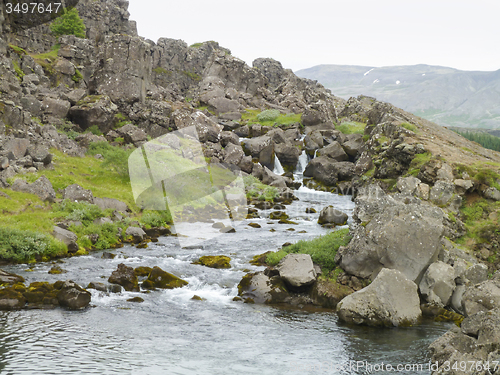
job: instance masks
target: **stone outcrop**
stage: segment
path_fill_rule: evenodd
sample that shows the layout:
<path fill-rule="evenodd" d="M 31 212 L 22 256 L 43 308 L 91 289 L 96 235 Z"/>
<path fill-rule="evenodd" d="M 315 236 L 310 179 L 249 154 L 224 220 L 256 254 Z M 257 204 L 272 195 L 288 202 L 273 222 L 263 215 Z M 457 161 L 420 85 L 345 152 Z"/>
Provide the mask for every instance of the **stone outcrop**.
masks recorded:
<path fill-rule="evenodd" d="M 121 285 L 126 291 L 134 291 L 138 292 L 139 290 L 138 279 L 135 273 L 133 268 L 126 265 L 122 263 L 120 263 L 117 268 L 117 270 L 113 271 L 111 275 L 108 279 L 109 283 Z"/>
<path fill-rule="evenodd" d="M 287 254 L 280 262 L 277 267 L 280 277 L 288 284 L 292 287 L 299 288 L 313 284 L 316 279 L 316 272 L 311 258 L 309 254 Z"/>
<path fill-rule="evenodd" d="M 367 287 L 346 297 L 337 305 L 337 309 L 340 319 L 346 322 L 360 325 L 381 326 L 406 326 L 418 323 L 421 316 L 420 303 L 416 284 L 412 281 L 407 279 L 400 271 L 383 268 L 373 282 Z"/>
<path fill-rule="evenodd" d="M 341 211 L 337 210 L 331 205 L 326 207 L 321 210 L 319 215 L 318 224 L 325 224 L 344 225 L 346 224 L 349 216 Z"/>
<path fill-rule="evenodd" d="M 364 278 L 369 277 L 373 279 L 382 268 L 389 268 L 401 271 L 410 280 L 419 283 L 428 266 L 437 260 L 441 246 L 441 240 L 444 234 L 443 217 L 442 211 L 438 208 L 418 200 L 408 200 L 402 197 L 386 195 L 378 185 L 373 185 L 360 190 L 356 199 L 356 208 L 353 216 L 357 223 L 352 226 L 353 239 L 345 250 L 339 254 L 339 263 L 342 268 L 353 275 Z"/>

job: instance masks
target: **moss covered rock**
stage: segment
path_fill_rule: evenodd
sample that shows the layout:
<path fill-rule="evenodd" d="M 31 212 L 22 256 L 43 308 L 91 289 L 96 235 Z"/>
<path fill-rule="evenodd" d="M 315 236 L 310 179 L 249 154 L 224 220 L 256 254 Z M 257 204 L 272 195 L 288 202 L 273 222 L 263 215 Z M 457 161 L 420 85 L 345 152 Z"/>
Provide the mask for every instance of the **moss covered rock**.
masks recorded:
<path fill-rule="evenodd" d="M 195 262 L 195 264 L 199 264 L 203 265 L 207 267 L 221 269 L 226 269 L 231 267 L 230 264 L 231 258 L 226 256 L 220 255 L 222 256 L 203 256 L 199 258 L 198 262 Z"/>
<path fill-rule="evenodd" d="M 152 268 L 151 267 L 141 266 L 140 267 L 136 267 L 134 270 L 135 275 L 139 277 L 148 277 L 152 270 Z"/>
<path fill-rule="evenodd" d="M 13 287 L 9 287 L 0 290 L 0 310 L 18 310 L 24 308 L 26 304 L 26 300 L 22 293 L 16 291 Z"/>
<path fill-rule="evenodd" d="M 143 282 L 142 287 L 145 289 L 156 289 L 154 288 L 169 289 L 179 288 L 188 284 L 188 282 L 155 266 L 152 269 L 148 276 L 148 279 Z"/>
<path fill-rule="evenodd" d="M 58 289 L 57 296 L 57 301 L 61 307 L 65 307 L 69 309 L 76 310 L 86 308 L 89 304 L 91 300 L 91 294 L 73 281 L 69 280 L 63 282 L 61 286 L 60 282 L 54 284 L 54 288 Z"/>

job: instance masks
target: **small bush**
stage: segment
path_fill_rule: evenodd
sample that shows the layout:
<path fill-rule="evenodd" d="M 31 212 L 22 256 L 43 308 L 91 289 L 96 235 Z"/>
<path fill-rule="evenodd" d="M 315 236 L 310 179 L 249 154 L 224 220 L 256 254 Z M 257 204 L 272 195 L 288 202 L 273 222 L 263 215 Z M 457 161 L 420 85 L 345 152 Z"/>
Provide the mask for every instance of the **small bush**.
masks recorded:
<path fill-rule="evenodd" d="M 270 110 L 266 110 L 262 112 L 257 115 L 257 119 L 259 122 L 272 121 L 276 120 L 280 115 L 280 114 L 279 110 L 272 109 Z"/>
<path fill-rule="evenodd" d="M 68 200 L 64 200 L 64 201 L 54 206 L 54 212 L 61 217 L 68 220 L 81 221 L 84 225 L 88 225 L 96 219 L 106 216 L 106 212 L 96 205 L 91 204 L 86 202 L 75 202 Z"/>
<path fill-rule="evenodd" d="M 344 134 L 364 134 L 364 130 L 367 124 L 355 122 L 344 122 L 337 126 L 336 125 L 336 130 L 338 130 Z"/>
<path fill-rule="evenodd" d="M 93 248 L 99 250 L 103 250 L 108 249 L 119 242 L 118 231 L 119 227 L 125 230 L 127 225 L 124 223 L 106 223 L 99 225 L 91 223 L 88 226 L 71 226 L 71 230 L 79 237 L 78 244 L 82 247 L 87 248 Z M 88 235 L 97 234 L 99 236 L 97 242 L 92 245 Z"/>
<path fill-rule="evenodd" d="M 279 263 L 280 260 L 289 253 L 294 253 L 307 254 L 311 255 L 313 262 L 319 265 L 323 270 L 328 271 L 335 269 L 336 265 L 334 261 L 334 258 L 339 247 L 347 245 L 351 239 L 348 228 L 344 228 L 329 233 L 323 236 L 308 241 L 302 240 L 290 246 L 285 247 L 276 253 L 271 253 L 267 256 L 266 261 L 269 265 L 273 266 Z"/>
<path fill-rule="evenodd" d="M 86 38 L 85 30 L 86 31 L 85 25 L 83 21 L 79 16 L 78 11 L 75 7 L 69 10 L 65 9 L 62 15 L 52 22 L 50 26 L 50 30 L 55 36 L 70 35 L 74 35 L 80 38 Z"/>
<path fill-rule="evenodd" d="M 145 211 L 140 219 L 140 223 L 147 228 L 156 227 L 168 226 L 168 224 L 172 223 L 172 219 L 171 215 L 169 211 Z"/>
<path fill-rule="evenodd" d="M 11 262 L 29 262 L 41 257 L 46 256 L 52 257 L 65 254 L 67 250 L 66 246 L 49 235 L 35 232 L 4 227 L 0 229 L 0 259 Z"/>

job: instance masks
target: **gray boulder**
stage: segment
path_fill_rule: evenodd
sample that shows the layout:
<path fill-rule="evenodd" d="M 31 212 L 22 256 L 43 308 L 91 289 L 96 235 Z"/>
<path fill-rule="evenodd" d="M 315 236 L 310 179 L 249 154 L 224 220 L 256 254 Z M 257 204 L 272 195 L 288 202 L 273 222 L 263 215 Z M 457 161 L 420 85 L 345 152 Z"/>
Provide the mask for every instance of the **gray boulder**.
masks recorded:
<path fill-rule="evenodd" d="M 484 192 L 484 197 L 488 199 L 491 199 L 495 201 L 500 201 L 500 191 L 497 189 L 493 187 L 488 187 Z"/>
<path fill-rule="evenodd" d="M 67 116 L 71 106 L 70 102 L 65 100 L 57 99 L 46 97 L 42 102 L 42 106 L 41 108 L 45 116 L 51 116 L 59 119 L 63 119 Z"/>
<path fill-rule="evenodd" d="M 319 181 L 328 186 L 333 186 L 338 182 L 339 178 L 339 172 L 336 161 L 325 156 L 321 156 L 313 159 L 309 162 L 305 169 L 303 173 L 304 177 L 312 177 L 316 180 Z"/>
<path fill-rule="evenodd" d="M 397 180 L 397 184 L 396 185 L 398 189 L 402 194 L 413 195 L 416 193 L 417 189 L 421 182 L 418 178 L 411 176 L 409 177 L 401 177 Z"/>
<path fill-rule="evenodd" d="M 476 314 L 481 311 L 488 311 L 492 309 L 500 307 L 500 275 L 498 271 L 494 278 L 468 288 L 462 298 L 462 304 L 465 315 L 470 316 Z"/>
<path fill-rule="evenodd" d="M 128 124 L 115 130 L 120 136 L 124 138 L 125 142 L 130 143 L 137 147 L 147 140 L 147 135 L 145 131 L 132 124 Z"/>
<path fill-rule="evenodd" d="M 242 148 L 238 143 L 238 145 L 232 144 L 234 143 L 228 143 L 223 152 L 223 160 L 225 163 L 237 165 L 241 162 L 242 158 L 245 156 L 244 152 Z"/>
<path fill-rule="evenodd" d="M 280 276 L 290 285 L 298 288 L 310 285 L 315 282 L 317 276 L 310 254 L 287 254 L 280 262 L 277 267 Z"/>
<path fill-rule="evenodd" d="M 61 228 L 58 226 L 54 226 L 53 229 L 53 236 L 58 240 L 64 243 L 67 247 L 69 252 L 73 253 L 77 252 L 79 248 L 77 242 L 76 244 L 77 239 L 77 235 L 74 233 L 68 230 Z"/>
<path fill-rule="evenodd" d="M 45 176 L 42 176 L 34 182 L 30 184 L 23 180 L 19 179 L 14 182 L 11 188 L 15 191 L 19 191 L 37 195 L 42 201 L 47 201 L 52 202 L 56 199 L 56 194 L 51 183 Z"/>
<path fill-rule="evenodd" d="M 25 156 L 27 152 L 28 147 L 30 144 L 30 140 L 23 138 L 13 138 L 15 139 L 8 140 L 3 146 L 4 153 L 7 155 L 12 155 L 9 158 L 16 160 L 21 158 Z"/>
<path fill-rule="evenodd" d="M 262 150 L 269 146 L 273 144 L 270 137 L 266 135 L 257 137 L 245 139 L 242 140 L 242 146 L 244 151 L 246 155 L 250 155 L 254 158 L 258 158 Z"/>
<path fill-rule="evenodd" d="M 345 161 L 349 159 L 349 158 L 347 154 L 342 147 L 339 142 L 335 141 L 333 142 L 327 146 L 317 151 L 317 156 L 325 156 L 334 160 L 339 161 Z"/>
<path fill-rule="evenodd" d="M 439 261 L 430 265 L 424 275 L 419 285 L 420 291 L 423 297 L 429 303 L 439 306 L 448 306 L 456 286 L 455 281 L 455 270 L 448 264 Z"/>
<path fill-rule="evenodd" d="M 50 154 L 48 147 L 38 144 L 34 145 L 30 145 L 27 150 L 27 154 L 31 157 L 34 162 L 41 162 L 45 165 L 47 165 L 51 163 L 52 159 L 52 154 Z"/>
<path fill-rule="evenodd" d="M 409 280 L 419 283 L 428 266 L 436 261 L 442 247 L 441 240 L 444 233 L 443 221 L 444 217 L 441 209 L 416 199 L 410 200 L 405 196 L 393 195 L 388 195 L 377 185 L 370 186 L 359 189 L 353 216 L 357 223 L 350 228 L 353 238 L 339 259 L 340 265 L 343 269 L 353 275 L 364 278 L 370 277 L 374 278 L 382 268 L 388 268 L 400 270 Z"/>
<path fill-rule="evenodd" d="M 298 162 L 300 156 L 302 152 L 300 148 L 296 147 L 291 144 L 287 143 L 279 143 L 274 146 L 274 151 L 281 163 L 285 167 L 289 167 L 289 169 L 295 169 Z"/>
<path fill-rule="evenodd" d="M 342 321 L 359 325 L 382 326 L 404 326 L 416 324 L 421 317 L 420 302 L 418 294 L 417 285 L 412 281 L 407 279 L 401 272 L 384 268 L 370 285 L 365 288 L 346 297 L 337 305 L 337 309 L 339 317 Z"/>
<path fill-rule="evenodd" d="M 364 145 L 363 136 L 360 134 L 351 134 L 347 136 L 347 141 L 343 143 L 342 142 L 342 147 L 346 153 L 348 155 L 352 157 L 356 157 L 361 151 Z"/>
<path fill-rule="evenodd" d="M 326 207 L 321 210 L 319 215 L 318 224 L 328 224 L 341 225 L 345 225 L 348 219 L 348 215 L 341 211 L 337 210 L 331 205 Z"/>
<path fill-rule="evenodd" d="M 244 276 L 238 285 L 238 295 L 248 302 L 263 303 L 268 303 L 266 304 L 284 302 L 289 295 L 284 282 L 282 278 L 278 276 L 268 276 L 262 272 L 255 273 L 250 273 Z"/>
<path fill-rule="evenodd" d="M 442 180 L 438 180 L 435 184 L 430 190 L 430 194 L 429 199 L 435 204 L 439 206 L 444 207 L 450 205 L 456 206 L 457 210 L 461 205 L 462 200 L 459 195 L 455 194 L 455 185 L 451 182 L 446 181 Z"/>
<path fill-rule="evenodd" d="M 116 199 L 110 198 L 100 198 L 94 197 L 93 202 L 95 205 L 99 206 L 102 210 L 111 209 L 121 212 L 130 212 L 130 209 L 126 203 Z"/>
<path fill-rule="evenodd" d="M 77 184 L 74 184 L 69 186 L 62 191 L 62 195 L 63 199 L 67 199 L 76 202 L 87 202 L 93 204 L 94 200 L 93 194 L 91 190 L 87 190 L 83 188 Z"/>
<path fill-rule="evenodd" d="M 127 237 L 131 237 L 133 243 L 139 243 L 143 241 L 146 234 L 141 228 L 137 227 L 128 227 L 126 231 L 125 232 L 125 236 Z"/>

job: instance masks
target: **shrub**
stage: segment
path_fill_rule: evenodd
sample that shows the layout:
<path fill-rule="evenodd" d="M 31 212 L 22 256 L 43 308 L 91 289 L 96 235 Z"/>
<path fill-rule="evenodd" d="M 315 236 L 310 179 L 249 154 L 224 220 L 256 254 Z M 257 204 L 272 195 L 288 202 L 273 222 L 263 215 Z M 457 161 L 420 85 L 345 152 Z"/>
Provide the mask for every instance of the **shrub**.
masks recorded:
<path fill-rule="evenodd" d="M 172 219 L 171 215 L 169 211 L 145 211 L 140 219 L 140 223 L 146 227 L 146 228 L 157 227 L 167 226 L 168 224 L 172 223 Z"/>
<path fill-rule="evenodd" d="M 28 262 L 44 256 L 56 256 L 65 254 L 67 250 L 66 246 L 49 235 L 36 232 L 16 229 L 5 227 L 0 228 L 0 259 L 12 262 Z"/>
<path fill-rule="evenodd" d="M 279 110 L 272 109 L 270 110 L 266 110 L 262 112 L 257 115 L 257 119 L 259 122 L 272 121 L 276 120 L 280 115 L 280 114 Z"/>
<path fill-rule="evenodd" d="M 52 33 L 56 36 L 69 35 L 74 35 L 80 38 L 86 38 L 85 30 L 86 31 L 85 25 L 83 21 L 79 16 L 78 11 L 75 7 L 69 10 L 65 9 L 62 15 L 52 22 L 50 29 Z"/>
<path fill-rule="evenodd" d="M 337 126 L 336 125 L 336 130 L 338 130 L 344 134 L 364 134 L 364 130 L 367 124 L 355 122 L 344 122 Z"/>
<path fill-rule="evenodd" d="M 59 215 L 68 220 L 81 221 L 84 225 L 88 225 L 96 219 L 107 216 L 106 214 L 101 208 L 96 205 L 91 204 L 86 202 L 75 202 L 68 200 L 64 200 L 64 201 L 54 206 L 54 212 Z"/>
<path fill-rule="evenodd" d="M 351 239 L 348 228 L 344 228 L 329 233 L 325 235 L 308 241 L 302 240 L 290 246 L 285 247 L 278 252 L 269 254 L 266 259 L 266 263 L 272 266 L 276 265 L 285 256 L 290 253 L 294 253 L 307 254 L 311 255 L 313 262 L 319 265 L 326 271 L 334 270 L 336 266 L 334 258 L 339 247 L 347 245 Z"/>
<path fill-rule="evenodd" d="M 78 236 L 78 244 L 85 248 L 94 248 L 98 250 L 103 250 L 108 249 L 119 242 L 118 231 L 120 227 L 124 230 L 127 225 L 124 223 L 106 223 L 99 225 L 91 223 L 86 226 L 71 226 L 71 230 Z M 89 239 L 89 235 L 96 234 L 99 236 L 97 242 L 93 246 Z"/>

